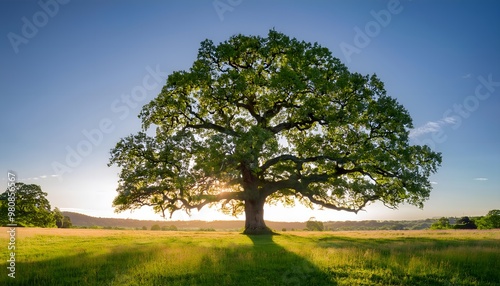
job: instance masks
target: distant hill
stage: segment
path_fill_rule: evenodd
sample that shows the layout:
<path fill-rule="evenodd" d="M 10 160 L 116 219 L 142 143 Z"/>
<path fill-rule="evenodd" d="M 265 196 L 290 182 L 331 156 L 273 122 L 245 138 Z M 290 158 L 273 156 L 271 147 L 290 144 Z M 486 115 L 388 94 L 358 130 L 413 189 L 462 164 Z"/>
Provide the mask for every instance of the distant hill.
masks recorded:
<path fill-rule="evenodd" d="M 193 230 L 204 229 L 227 230 L 241 230 L 244 226 L 244 221 L 239 220 L 227 221 L 201 221 L 197 220 L 191 221 L 173 221 L 161 220 L 159 221 L 149 220 L 122 219 L 94 217 L 78 213 L 70 212 L 62 212 L 64 216 L 69 216 L 73 225 L 79 227 L 100 227 L 137 228 L 141 228 L 145 225 L 149 230 L 154 223 L 163 226 L 174 226 L 180 230 Z M 428 229 L 436 219 L 428 219 L 424 220 L 398 221 L 378 221 L 374 220 L 356 221 L 335 221 L 323 222 L 325 230 L 403 230 L 407 229 L 411 230 L 424 229 Z M 272 229 L 277 230 L 288 229 L 302 230 L 306 228 L 306 222 L 280 222 L 266 221 L 266 224 Z"/>
<path fill-rule="evenodd" d="M 244 221 L 240 221 L 236 220 L 232 221 L 201 221 L 197 220 L 191 221 L 172 221 L 162 220 L 160 221 L 148 220 L 123 219 L 94 217 L 74 212 L 62 212 L 64 216 L 69 216 L 73 225 L 81 227 L 90 227 L 94 226 L 105 227 L 136 228 L 141 228 L 145 225 L 149 230 L 153 224 L 157 224 L 161 226 L 175 226 L 179 229 L 189 230 L 204 229 L 212 228 L 218 230 L 241 230 L 244 226 Z M 271 229 L 279 230 L 286 228 L 289 230 L 294 229 L 301 230 L 306 227 L 306 222 L 278 222 L 266 221 L 266 223 Z"/>

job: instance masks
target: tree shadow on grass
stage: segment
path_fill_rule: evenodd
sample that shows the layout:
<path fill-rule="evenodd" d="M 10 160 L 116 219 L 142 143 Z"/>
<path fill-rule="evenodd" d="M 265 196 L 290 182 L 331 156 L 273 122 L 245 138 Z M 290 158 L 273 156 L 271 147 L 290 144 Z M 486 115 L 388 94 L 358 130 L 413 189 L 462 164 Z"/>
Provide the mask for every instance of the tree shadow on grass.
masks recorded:
<path fill-rule="evenodd" d="M 236 285 L 240 286 L 269 285 L 290 285 L 294 286 L 321 285 L 338 285 L 328 277 L 329 276 L 308 260 L 289 251 L 276 243 L 273 239 L 276 235 L 244 235 L 251 240 L 252 245 L 235 245 L 227 247 L 214 248 L 214 251 L 204 255 L 196 272 L 174 277 L 170 276 L 154 281 L 154 283 L 167 283 L 165 285 Z"/>

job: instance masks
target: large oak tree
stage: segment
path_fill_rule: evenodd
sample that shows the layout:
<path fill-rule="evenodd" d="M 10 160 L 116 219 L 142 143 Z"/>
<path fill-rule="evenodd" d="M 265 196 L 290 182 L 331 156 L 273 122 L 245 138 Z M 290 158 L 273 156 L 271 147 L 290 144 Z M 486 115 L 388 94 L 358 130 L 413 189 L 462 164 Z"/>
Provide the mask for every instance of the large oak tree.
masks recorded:
<path fill-rule="evenodd" d="M 371 202 L 380 201 L 393 209 L 404 202 L 421 207 L 431 191 L 429 176 L 436 171 L 441 162 L 441 155 L 432 151 L 429 146 L 409 145 L 409 130 L 413 127 L 409 112 L 393 98 L 387 95 L 382 82 L 375 75 L 367 76 L 350 72 L 327 48 L 295 39 L 271 29 L 267 37 L 237 35 L 217 45 L 210 40 L 202 41 L 196 61 L 189 70 L 173 72 L 168 78 L 160 94 L 142 109 L 140 114 L 143 124 L 142 131 L 120 140 L 111 152 L 110 165 L 116 164 L 121 167 L 118 194 L 113 203 L 117 211 L 150 206 L 163 215 L 181 210 L 199 209 L 207 205 L 218 205 L 222 211 L 235 215 L 245 212 L 245 233 L 269 233 L 264 221 L 264 204 L 280 202 L 289 205 L 298 201 L 310 206 L 315 205 L 341 211 L 358 212 Z"/>

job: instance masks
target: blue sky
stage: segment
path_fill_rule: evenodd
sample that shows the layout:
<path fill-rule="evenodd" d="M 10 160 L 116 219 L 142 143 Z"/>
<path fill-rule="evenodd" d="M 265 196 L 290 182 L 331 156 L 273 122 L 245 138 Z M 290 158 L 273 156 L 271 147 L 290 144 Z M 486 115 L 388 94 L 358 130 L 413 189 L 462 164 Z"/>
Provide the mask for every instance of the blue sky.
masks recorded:
<path fill-rule="evenodd" d="M 443 154 L 443 165 L 431 179 L 434 189 L 423 210 L 404 205 L 394 212 L 376 203 L 357 215 L 342 212 L 296 208 L 266 207 L 266 219 L 304 221 L 313 216 L 322 220 L 395 219 L 415 219 L 442 216 L 483 215 L 489 210 L 500 208 L 500 62 L 500 2 L 496 1 L 260 1 L 249 0 L 163 1 L 111 1 L 44 0 L 39 1 L 0 1 L 0 170 L 1 186 L 6 189 L 7 169 L 16 171 L 21 181 L 40 185 L 47 194 L 52 206 L 98 216 L 115 216 L 135 218 L 160 218 L 148 210 L 114 214 L 111 204 L 116 192 L 118 168 L 107 166 L 110 150 L 120 138 L 139 131 L 140 122 L 137 116 L 141 107 L 155 97 L 172 71 L 188 69 L 195 58 L 201 41 L 208 38 L 220 43 L 235 34 L 265 35 L 273 28 L 297 39 L 321 43 L 353 71 L 368 74 L 376 73 L 385 84 L 387 91 L 408 109 L 414 120 L 412 143 L 429 145 Z M 232 219 L 211 210 L 193 214 L 192 219 Z M 187 215 L 179 214 L 173 219 L 187 219 Z"/>

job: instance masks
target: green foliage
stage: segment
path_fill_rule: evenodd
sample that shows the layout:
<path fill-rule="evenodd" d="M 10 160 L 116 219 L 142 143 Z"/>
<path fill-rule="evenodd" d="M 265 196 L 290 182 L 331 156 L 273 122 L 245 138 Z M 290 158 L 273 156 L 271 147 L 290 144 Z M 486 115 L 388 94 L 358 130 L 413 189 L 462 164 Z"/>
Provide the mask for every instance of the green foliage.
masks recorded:
<path fill-rule="evenodd" d="M 64 217 L 61 211 L 57 208 L 58 207 L 54 208 L 53 213 L 55 221 L 55 223 L 58 228 L 62 228 L 64 223 Z"/>
<path fill-rule="evenodd" d="M 492 210 L 487 213 L 487 215 L 476 220 L 476 224 L 479 229 L 487 229 L 500 228 L 500 210 Z"/>
<path fill-rule="evenodd" d="M 493 225 L 491 221 L 485 216 L 481 217 L 480 217 L 475 221 L 478 229 L 493 229 Z"/>
<path fill-rule="evenodd" d="M 151 226 L 151 230 L 158 231 L 156 230 L 161 230 L 161 227 L 157 224 L 155 224 Z"/>
<path fill-rule="evenodd" d="M 176 226 L 175 225 L 172 225 L 168 226 L 162 226 L 161 229 L 163 231 L 176 231 L 178 230 Z"/>
<path fill-rule="evenodd" d="M 445 217 L 441 217 L 440 219 L 431 225 L 430 229 L 449 229 L 453 227 L 450 224 L 449 219 Z"/>
<path fill-rule="evenodd" d="M 430 219 L 424 220 L 418 220 L 396 221 L 392 220 L 380 221 L 374 220 L 352 221 L 333 221 L 324 223 L 325 230 L 339 231 L 360 230 L 418 230 L 429 229 L 432 224 L 434 220 Z"/>
<path fill-rule="evenodd" d="M 487 229 L 500 228 L 500 210 L 490 210 L 486 216 L 480 217 L 470 218 L 467 216 L 462 217 L 456 220 L 455 224 L 453 225 L 450 224 L 450 220 L 447 218 L 442 218 L 431 226 L 431 229 L 447 229 L 451 228 L 456 229 Z"/>
<path fill-rule="evenodd" d="M 463 216 L 465 217 L 460 218 L 453 227 L 453 228 L 458 229 L 477 229 L 475 222 L 468 217 L 467 216 Z"/>
<path fill-rule="evenodd" d="M 8 212 L 14 213 L 15 222 L 18 226 L 31 227 L 56 227 L 56 221 L 54 214 L 51 210 L 50 203 L 46 197 L 47 193 L 43 192 L 39 185 L 17 182 L 10 190 L 14 190 L 15 196 L 15 205 L 14 209 L 8 207 L 9 198 L 14 198 L 9 195 L 9 189 L 0 195 L 0 224 L 5 225 L 11 223 L 8 219 Z"/>
<path fill-rule="evenodd" d="M 325 229 L 324 226 L 323 222 L 319 221 L 317 221 L 313 218 L 312 218 L 306 222 L 306 226 L 307 230 L 314 231 L 322 231 Z"/>
<path fill-rule="evenodd" d="M 117 196 L 113 203 L 117 211 L 150 206 L 163 215 L 180 210 L 188 211 L 216 204 L 225 213 L 237 215 L 245 210 L 245 205 L 252 204 L 246 211 L 246 216 L 258 214 L 265 202 L 291 205 L 298 201 L 310 206 L 315 204 L 330 209 L 357 212 L 373 201 L 382 201 L 386 206 L 394 208 L 405 202 L 421 207 L 432 189 L 428 177 L 436 171 L 441 162 L 441 155 L 428 147 L 409 144 L 409 130 L 414 126 L 407 110 L 393 98 L 387 95 L 382 82 L 374 75 L 363 75 L 351 72 L 325 48 L 317 44 L 307 43 L 271 30 L 266 37 L 237 35 L 217 45 L 209 40 L 202 42 L 197 58 L 189 70 L 175 72 L 169 75 L 161 93 L 143 108 L 140 114 L 143 124 L 143 131 L 120 140 L 111 152 L 110 165 L 116 164 L 121 170 Z M 266 227 L 262 217 L 252 217 L 246 224 L 255 222 L 261 228 Z M 153 137 L 148 135 L 153 127 L 156 131 Z"/>
<path fill-rule="evenodd" d="M 68 216 L 64 216 L 62 227 L 63 228 L 70 228 L 72 227 L 72 223 L 70 217 Z"/>
<path fill-rule="evenodd" d="M 200 228 L 199 231 L 210 232 L 214 232 L 217 230 L 213 228 Z"/>
<path fill-rule="evenodd" d="M 63 215 L 60 210 L 56 207 L 53 211 L 53 214 L 55 219 L 55 223 L 58 228 L 71 228 L 72 226 L 71 218 L 68 216 L 63 216 Z"/>

